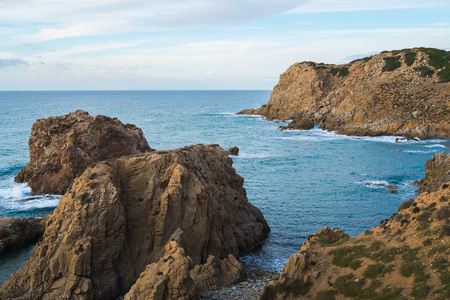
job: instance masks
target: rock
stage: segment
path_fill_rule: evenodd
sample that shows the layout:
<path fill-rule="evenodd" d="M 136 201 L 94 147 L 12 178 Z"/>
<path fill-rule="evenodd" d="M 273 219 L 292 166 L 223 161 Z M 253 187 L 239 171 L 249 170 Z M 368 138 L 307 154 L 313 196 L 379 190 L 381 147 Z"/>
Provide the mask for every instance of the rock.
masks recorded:
<path fill-rule="evenodd" d="M 194 269 L 190 271 L 190 276 L 194 281 L 197 293 L 202 294 L 208 291 L 215 290 L 221 287 L 228 287 L 244 280 L 246 273 L 243 265 L 231 254 L 226 258 L 220 260 L 213 256 L 209 256 L 207 262 L 202 265 L 196 265 Z"/>
<path fill-rule="evenodd" d="M 398 190 L 394 189 L 389 189 L 388 192 L 390 193 L 394 193 L 392 194 L 398 193 Z"/>
<path fill-rule="evenodd" d="M 239 152 L 239 148 L 235 146 L 233 147 L 232 147 L 228 150 L 228 154 L 231 155 L 237 156 Z"/>
<path fill-rule="evenodd" d="M 445 152 L 441 152 L 432 156 L 432 158 L 426 161 L 425 166 L 425 178 L 420 181 L 420 186 L 419 193 L 428 192 L 433 192 L 439 189 L 441 185 L 450 181 L 450 154 Z"/>
<path fill-rule="evenodd" d="M 35 242 L 41 237 L 44 232 L 45 228 L 46 218 L 42 219 L 27 218 L 21 218 L 5 217 L 0 219 L 0 254 L 9 251 L 19 249 L 26 245 L 30 243 Z"/>
<path fill-rule="evenodd" d="M 116 118 L 112 118 L 100 115 L 93 117 L 86 112 L 81 110 L 61 116 L 38 119 L 33 125 L 29 143 L 30 161 L 20 173 L 15 177 L 15 182 L 27 182 L 34 192 L 41 193 L 64 194 L 75 178 L 79 175 L 91 164 L 96 162 L 119 157 L 153 151 L 148 144 L 141 129 L 131 124 L 123 124 Z"/>
<path fill-rule="evenodd" d="M 239 115 L 253 115 L 255 113 L 255 109 L 253 108 L 249 109 L 245 109 L 237 113 Z"/>
<path fill-rule="evenodd" d="M 291 124 L 280 129 L 311 129 L 311 122 L 322 123 L 320 127 L 325 130 L 335 130 L 341 134 L 363 136 L 393 135 L 409 139 L 450 138 L 450 86 L 447 79 L 442 77 L 446 69 L 441 69 L 431 62 L 439 57 L 445 65 L 450 62 L 447 51 L 427 48 L 415 48 L 396 51 L 387 51 L 342 65 L 320 64 L 312 62 L 295 63 L 284 72 L 272 92 L 268 103 L 257 109 L 243 110 L 246 114 L 262 115 L 269 120 L 292 120 Z M 430 76 L 423 76 L 418 69 L 427 69 L 434 74 Z M 385 67 L 394 59 L 400 63 L 391 69 Z M 406 63 L 413 55 L 414 59 Z"/>
<path fill-rule="evenodd" d="M 33 251 L 33 255 L 24 268 L 18 271 L 0 287 L 0 299 L 62 299 L 113 299 L 128 292 L 141 276 L 140 286 L 147 286 L 144 281 L 161 282 L 153 276 L 156 264 L 167 269 L 164 276 L 183 285 L 190 280 L 181 278 L 190 263 L 183 259 L 173 264 L 164 261 L 164 256 L 173 253 L 180 257 L 184 256 L 195 265 L 208 263 L 208 257 L 213 256 L 219 259 L 229 258 L 230 253 L 236 257 L 248 251 L 262 242 L 270 229 L 260 211 L 248 202 L 242 179 L 232 166 L 233 161 L 222 148 L 216 145 L 197 145 L 180 149 L 154 152 L 108 160 L 88 167 L 82 175 L 77 178 L 49 217 L 44 235 Z M 171 243 L 175 233 L 179 236 L 177 240 L 183 251 Z M 171 283 L 164 281 L 164 288 L 170 288 Z M 171 270 L 177 266 L 182 266 L 180 270 Z M 142 274 L 149 266 L 149 271 Z"/>

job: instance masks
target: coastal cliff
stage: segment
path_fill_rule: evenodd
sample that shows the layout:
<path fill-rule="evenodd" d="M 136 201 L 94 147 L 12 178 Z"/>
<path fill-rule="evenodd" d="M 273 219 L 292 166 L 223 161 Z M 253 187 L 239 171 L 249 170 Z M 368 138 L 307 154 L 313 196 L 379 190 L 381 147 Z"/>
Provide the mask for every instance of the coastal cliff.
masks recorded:
<path fill-rule="evenodd" d="M 152 151 L 144 137 L 141 129 L 131 124 L 124 124 L 117 119 L 100 115 L 93 117 L 83 110 L 78 111 L 61 116 L 38 119 L 33 125 L 29 143 L 30 162 L 19 173 L 15 178 L 16 182 L 27 182 L 35 193 L 64 194 L 74 180 L 78 176 L 92 163 L 108 159 Z"/>
<path fill-rule="evenodd" d="M 235 258 L 263 242 L 270 229 L 260 211 L 248 202 L 243 184 L 244 179 L 237 174 L 226 151 L 216 145 L 198 145 L 174 150 L 153 152 L 109 160 L 90 165 L 74 182 L 62 198 L 52 215 L 48 217 L 44 234 L 33 251 L 33 255 L 24 268 L 18 271 L 0 287 L 0 299 L 114 299 L 122 294 L 127 299 L 194 299 L 200 293 L 242 280 L 244 272 L 242 265 Z"/>
<path fill-rule="evenodd" d="M 407 200 L 400 205 L 398 211 L 375 227 L 353 238 L 349 238 L 342 230 L 325 228 L 308 237 L 298 253 L 291 255 L 278 280 L 272 282 L 265 287 L 261 299 L 450 299 L 450 182 L 442 183 L 434 192 L 423 192 L 415 199 Z M 450 161 L 450 156 L 439 153 L 427 162 Z M 441 176 L 429 177 L 429 184 L 435 177 L 435 182 L 441 182 Z M 448 168 L 438 168 L 442 175 L 448 172 Z"/>
<path fill-rule="evenodd" d="M 317 123 L 321 123 L 321 128 L 328 130 L 335 130 L 342 134 L 371 136 L 384 135 L 391 135 L 422 139 L 433 138 L 450 138 L 450 52 L 431 48 L 414 48 L 382 53 L 340 65 L 334 65 L 311 62 L 296 63 L 281 75 L 278 83 L 274 88 L 268 103 L 257 109 L 246 109 L 238 113 L 260 115 L 268 119 L 293 120 L 285 129 L 310 129 Z"/>

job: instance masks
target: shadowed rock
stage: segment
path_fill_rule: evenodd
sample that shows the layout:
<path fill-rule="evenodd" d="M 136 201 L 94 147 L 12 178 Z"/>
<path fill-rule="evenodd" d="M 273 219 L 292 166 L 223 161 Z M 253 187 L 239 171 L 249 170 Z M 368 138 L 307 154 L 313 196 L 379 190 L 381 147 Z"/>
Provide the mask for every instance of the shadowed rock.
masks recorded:
<path fill-rule="evenodd" d="M 439 189 L 441 185 L 450 181 L 450 154 L 445 152 L 441 152 L 432 156 L 432 158 L 426 161 L 425 166 L 425 178 L 420 181 L 420 186 L 419 193 L 426 192 L 433 192 Z"/>
<path fill-rule="evenodd" d="M 175 264 L 187 269 L 189 265 L 206 264 L 211 255 L 218 259 L 228 258 L 230 254 L 236 257 L 261 243 L 270 230 L 261 212 L 247 200 L 242 178 L 237 174 L 226 151 L 216 145 L 206 146 L 198 145 L 175 150 L 154 152 L 105 161 L 90 166 L 73 184 L 60 201 L 53 214 L 49 217 L 44 235 L 33 251 L 33 255 L 24 268 L 15 274 L 0 287 L 0 299 L 111 299 L 126 294 L 148 265 L 155 263 L 169 267 L 161 258 L 170 253 L 178 253 L 180 258 L 186 257 Z M 171 243 L 175 233 L 179 236 L 177 241 L 183 251 Z M 174 278 L 187 273 L 181 270 Z M 167 272 L 165 276 L 170 279 L 173 273 Z"/>
<path fill-rule="evenodd" d="M 46 218 L 42 219 L 27 218 L 21 218 L 5 217 L 0 219 L 0 254 L 4 252 L 19 249 L 26 245 L 30 243 L 35 242 L 41 237 L 45 229 Z"/>

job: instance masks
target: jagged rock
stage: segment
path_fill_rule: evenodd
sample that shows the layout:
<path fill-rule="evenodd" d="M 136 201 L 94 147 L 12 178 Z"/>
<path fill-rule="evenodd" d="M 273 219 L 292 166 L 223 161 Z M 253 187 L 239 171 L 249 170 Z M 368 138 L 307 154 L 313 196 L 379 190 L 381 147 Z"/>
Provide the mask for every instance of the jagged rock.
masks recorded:
<path fill-rule="evenodd" d="M 221 287 L 227 287 L 244 280 L 246 272 L 242 264 L 231 254 L 221 260 L 213 256 L 209 256 L 206 263 L 202 265 L 196 265 L 194 269 L 190 271 L 190 275 L 195 283 L 197 293 L 202 294 L 212 290 L 216 290 Z"/>
<path fill-rule="evenodd" d="M 72 183 L 75 177 L 79 176 L 90 164 L 108 159 L 152 151 L 143 135 L 142 130 L 134 125 L 121 123 L 117 118 L 112 118 L 100 115 L 93 117 L 83 110 L 78 111 L 61 116 L 38 119 L 33 125 L 29 143 L 30 161 L 20 173 L 15 177 L 15 182 L 27 182 L 34 192 L 41 193 L 64 194 Z"/>
<path fill-rule="evenodd" d="M 47 227 L 42 238 L 33 251 L 33 256 L 27 263 L 24 269 L 18 271 L 0 287 L 0 299 L 114 299 L 118 296 L 126 294 L 149 264 L 157 263 L 164 254 L 166 246 L 175 232 L 182 231 L 180 243 L 194 265 L 206 263 L 210 254 L 221 260 L 231 254 L 237 257 L 261 243 L 270 229 L 260 211 L 248 202 L 243 184 L 243 178 L 237 174 L 226 151 L 216 145 L 197 145 L 175 150 L 154 152 L 104 161 L 88 167 L 84 173 L 76 179 L 47 221 Z"/>
<path fill-rule="evenodd" d="M 335 130 L 342 134 L 363 136 L 393 135 L 406 137 L 409 139 L 450 138 L 450 84 L 444 75 L 450 69 L 450 53 L 444 50 L 425 48 L 415 48 L 397 51 L 385 52 L 341 65 L 333 65 L 310 62 L 295 63 L 281 75 L 278 83 L 274 88 L 268 103 L 257 109 L 246 109 L 239 113 L 261 115 L 270 120 L 293 120 L 291 125 L 281 129 L 308 129 L 312 122 L 322 122 L 320 129 Z M 443 63 L 436 63 L 439 58 Z"/>
<path fill-rule="evenodd" d="M 35 242 L 41 237 L 44 232 L 46 219 L 22 218 L 5 217 L 0 219 L 0 254 L 4 252 L 19 249 L 26 245 L 30 243 Z"/>
<path fill-rule="evenodd" d="M 433 192 L 439 189 L 441 185 L 449 181 L 450 181 L 450 154 L 445 152 L 441 152 L 432 156 L 432 158 L 426 161 L 425 166 L 425 178 L 420 181 L 420 186 L 419 193 L 428 192 Z"/>
<path fill-rule="evenodd" d="M 180 247 L 176 241 L 170 241 L 165 248 L 165 254 L 158 261 L 147 266 L 138 279 L 124 298 L 126 300 L 144 300 L 148 299 L 159 300 L 166 299 L 170 300 L 181 299 L 192 299 L 197 296 L 194 282 L 188 273 L 193 266 L 193 261 L 188 257 L 186 257 L 184 249 Z"/>
<path fill-rule="evenodd" d="M 235 146 L 233 147 L 231 147 L 228 151 L 229 155 L 232 155 L 237 156 L 239 152 L 239 148 Z"/>

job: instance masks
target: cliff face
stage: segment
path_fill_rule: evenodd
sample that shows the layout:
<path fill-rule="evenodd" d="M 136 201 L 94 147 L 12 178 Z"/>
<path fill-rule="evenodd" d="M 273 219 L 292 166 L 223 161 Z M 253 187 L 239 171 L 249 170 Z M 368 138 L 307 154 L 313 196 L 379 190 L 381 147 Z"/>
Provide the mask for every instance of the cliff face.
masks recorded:
<path fill-rule="evenodd" d="M 152 151 L 143 135 L 142 130 L 134 125 L 121 123 L 118 119 L 100 115 L 93 117 L 86 112 L 78 109 L 76 112 L 61 116 L 38 119 L 33 125 L 29 143 L 30 161 L 20 173 L 15 177 L 15 182 L 27 182 L 34 192 L 41 193 L 64 194 L 75 178 L 79 175 L 92 163 L 112 158 Z"/>
<path fill-rule="evenodd" d="M 0 287 L 0 299 L 113 299 L 128 292 L 131 286 L 135 285 L 127 299 L 143 299 L 148 295 L 161 295 L 154 299 L 189 299 L 196 295 L 196 290 L 206 290 L 214 281 L 214 271 L 207 280 L 198 276 L 188 276 L 195 265 L 204 264 L 208 266 L 214 261 L 230 260 L 229 255 L 238 256 L 262 242 L 269 228 L 261 212 L 247 201 L 243 180 L 232 167 L 232 161 L 223 149 L 214 145 L 208 146 L 198 145 L 175 150 L 155 152 L 110 160 L 92 165 L 77 179 L 62 198 L 54 212 L 48 219 L 44 235 L 33 251 L 33 256 L 26 265 Z M 205 274 L 206 271 L 197 270 L 197 274 Z M 149 291 L 146 287 L 156 287 Z M 219 265 L 229 263 L 222 261 Z"/>
<path fill-rule="evenodd" d="M 349 238 L 339 229 L 331 230 L 327 228 L 320 230 L 308 238 L 298 253 L 292 255 L 280 275 L 280 279 L 266 286 L 261 299 L 443 299 L 450 299 L 450 182 L 441 184 L 434 193 L 422 192 L 416 200 L 411 199 L 402 203 L 398 211 L 379 225 L 356 237 Z M 426 163 L 429 164 L 442 156 L 438 154 Z M 450 169 L 440 168 L 442 176 Z M 440 178 L 433 183 L 441 182 Z M 430 177 L 430 183 L 434 180 Z"/>
<path fill-rule="evenodd" d="M 262 115 L 269 119 L 293 119 L 288 128 L 295 129 L 310 129 L 314 123 L 321 122 L 324 129 L 337 131 L 344 134 L 355 135 L 396 135 L 411 138 L 450 138 L 450 52 L 428 48 L 415 48 L 404 50 L 387 52 L 341 65 L 318 64 L 313 62 L 296 63 L 280 76 L 279 82 L 274 88 L 268 103 L 257 109 L 242 110 L 241 114 L 253 114 Z"/>
<path fill-rule="evenodd" d="M 441 152 L 436 154 L 430 159 L 426 161 L 425 166 L 425 178 L 420 181 L 421 186 L 419 190 L 420 193 L 427 192 L 433 192 L 439 189 L 440 186 L 445 183 L 450 181 L 450 154 L 445 152 Z"/>

